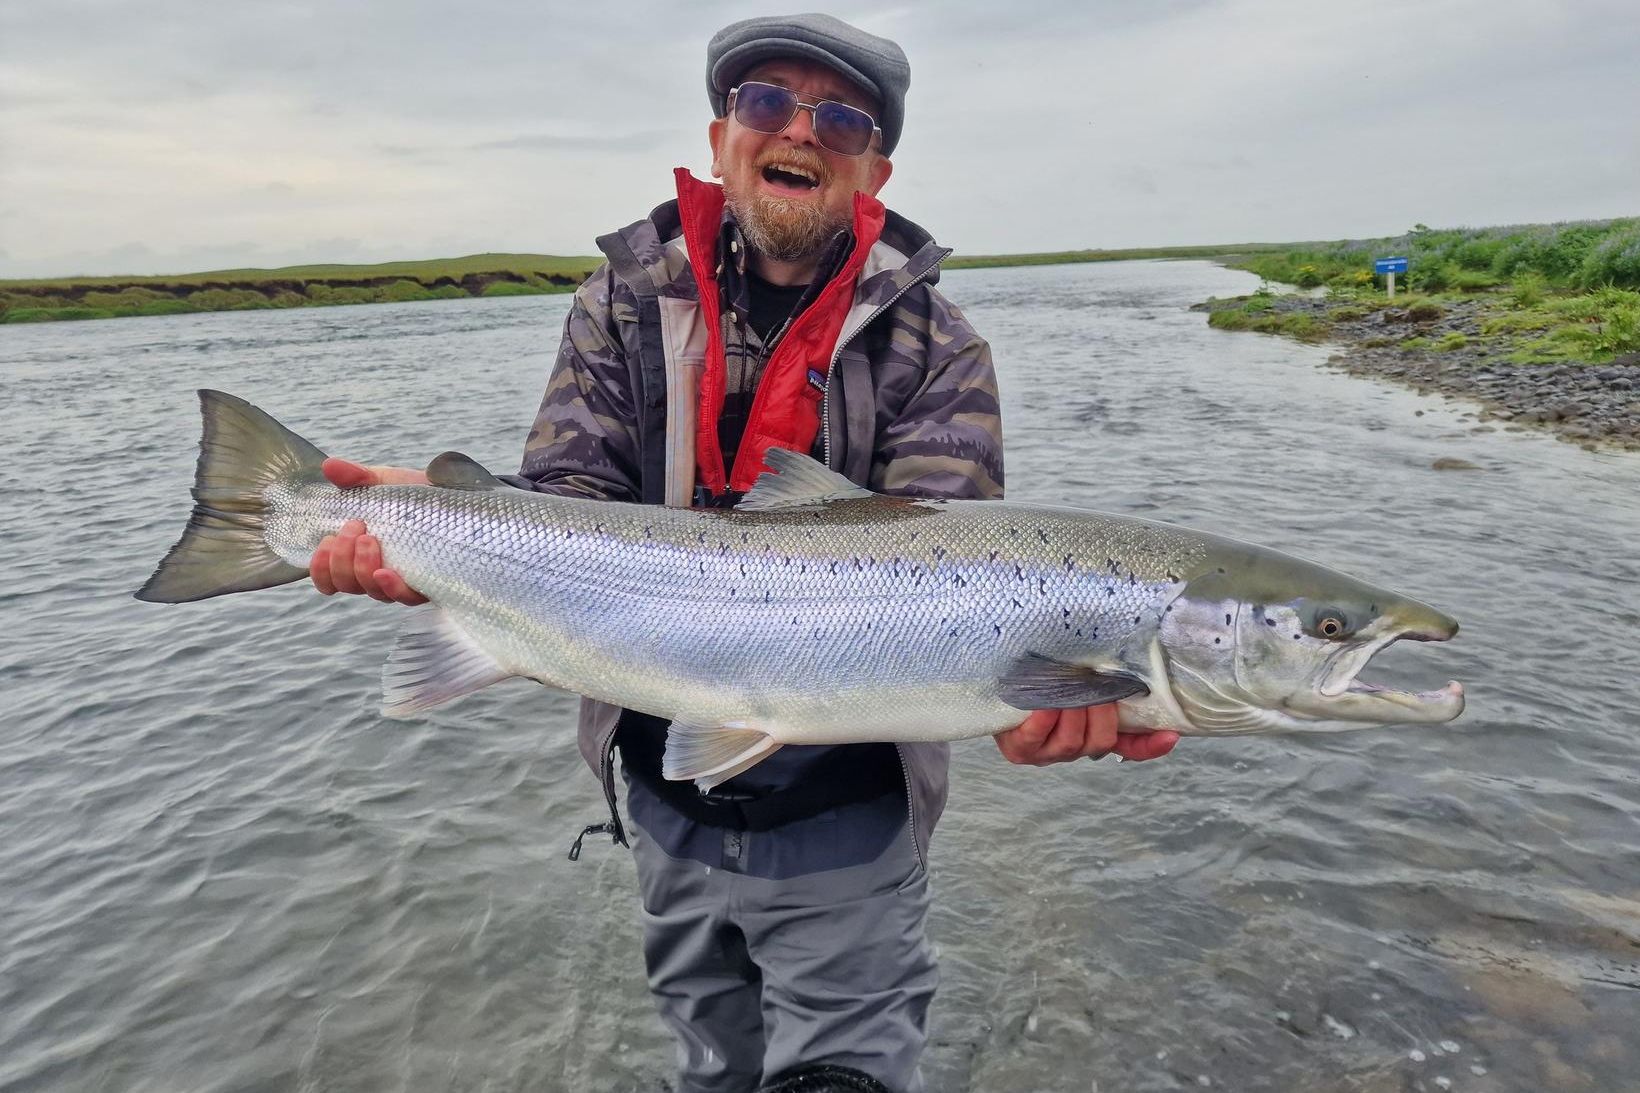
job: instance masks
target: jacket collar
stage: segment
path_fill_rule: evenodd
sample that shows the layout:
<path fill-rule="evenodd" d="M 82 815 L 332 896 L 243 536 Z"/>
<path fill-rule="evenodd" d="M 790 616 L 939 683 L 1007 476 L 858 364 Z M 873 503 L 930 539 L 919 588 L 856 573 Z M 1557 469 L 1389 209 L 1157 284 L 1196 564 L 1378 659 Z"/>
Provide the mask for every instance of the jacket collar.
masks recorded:
<path fill-rule="evenodd" d="M 871 262 L 859 287 L 859 295 L 867 299 L 890 299 L 906 284 L 919 277 L 931 284 L 937 282 L 938 271 L 929 269 L 951 252 L 936 244 L 929 233 L 910 220 L 890 210 L 885 210 L 885 223 Z M 660 296 L 694 300 L 699 297 L 686 254 L 680 244 L 683 234 L 681 216 L 676 198 L 657 206 L 648 216 L 614 233 L 625 242 L 653 282 Z"/>

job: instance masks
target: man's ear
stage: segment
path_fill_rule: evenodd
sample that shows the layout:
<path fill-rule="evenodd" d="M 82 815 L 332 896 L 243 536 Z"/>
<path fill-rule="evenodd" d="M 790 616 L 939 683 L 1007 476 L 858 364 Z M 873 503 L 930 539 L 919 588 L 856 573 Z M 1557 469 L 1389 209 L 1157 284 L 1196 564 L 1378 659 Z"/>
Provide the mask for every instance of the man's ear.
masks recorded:
<path fill-rule="evenodd" d="M 727 124 L 727 118 L 715 118 L 708 126 L 709 143 L 713 152 L 711 168 L 711 173 L 714 178 L 722 178 L 723 173 L 720 161 L 720 151 Z"/>
<path fill-rule="evenodd" d="M 890 178 L 893 169 L 891 161 L 885 156 L 877 155 L 869 170 L 867 191 L 871 196 L 875 197 Z"/>

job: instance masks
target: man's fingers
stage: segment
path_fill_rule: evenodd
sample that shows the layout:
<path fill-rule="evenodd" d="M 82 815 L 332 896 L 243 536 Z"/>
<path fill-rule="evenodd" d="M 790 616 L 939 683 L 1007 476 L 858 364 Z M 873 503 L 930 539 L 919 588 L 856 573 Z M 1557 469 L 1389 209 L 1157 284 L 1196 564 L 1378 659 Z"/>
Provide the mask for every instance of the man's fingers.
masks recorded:
<path fill-rule="evenodd" d="M 375 469 L 361 464 L 331 456 L 323 461 L 320 469 L 329 482 L 341 489 L 349 489 L 380 484 L 380 478 Z"/>
<path fill-rule="evenodd" d="M 372 598 L 382 602 L 391 602 L 391 598 L 380 586 L 375 574 L 384 568 L 380 542 L 373 536 L 364 533 L 358 537 L 354 558 L 354 577 L 361 590 Z"/>
<path fill-rule="evenodd" d="M 1013 763 L 1032 763 L 1036 751 L 1057 723 L 1059 711 L 1055 710 L 1032 711 L 1017 727 L 998 734 L 994 737 L 1000 750 L 1006 759 Z"/>
<path fill-rule="evenodd" d="M 355 556 L 358 539 L 363 530 L 363 524 L 357 521 L 348 521 L 334 538 L 330 550 L 331 578 L 337 591 L 346 594 L 357 594 L 362 591 L 355 574 Z"/>
<path fill-rule="evenodd" d="M 383 568 L 376 571 L 374 577 L 378 586 L 390 600 L 407 606 L 415 606 L 427 603 L 427 598 L 410 588 L 399 574 L 391 569 Z"/>
<path fill-rule="evenodd" d="M 1088 729 L 1088 712 L 1086 708 L 1067 708 L 1059 711 L 1059 717 L 1051 732 L 1043 742 L 1034 760 L 1039 766 L 1065 761 L 1081 754 Z"/>
<path fill-rule="evenodd" d="M 330 552 L 335 536 L 325 536 L 310 559 L 310 579 L 320 593 L 329 596 L 338 592 L 330 575 Z"/>
<path fill-rule="evenodd" d="M 1149 733 L 1121 733 L 1117 737 L 1113 750 L 1125 760 L 1134 761 L 1144 761 L 1161 757 L 1172 751 L 1179 739 L 1179 733 L 1162 730 Z"/>

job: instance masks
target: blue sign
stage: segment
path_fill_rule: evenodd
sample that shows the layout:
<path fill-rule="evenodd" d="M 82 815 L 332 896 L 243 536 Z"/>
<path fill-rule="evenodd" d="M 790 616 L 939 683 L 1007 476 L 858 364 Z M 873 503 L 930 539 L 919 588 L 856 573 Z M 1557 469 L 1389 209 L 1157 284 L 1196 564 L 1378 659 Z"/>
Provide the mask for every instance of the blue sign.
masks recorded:
<path fill-rule="evenodd" d="M 1404 257 L 1390 257 L 1375 260 L 1375 274 L 1402 273 L 1408 272 L 1408 259 Z"/>

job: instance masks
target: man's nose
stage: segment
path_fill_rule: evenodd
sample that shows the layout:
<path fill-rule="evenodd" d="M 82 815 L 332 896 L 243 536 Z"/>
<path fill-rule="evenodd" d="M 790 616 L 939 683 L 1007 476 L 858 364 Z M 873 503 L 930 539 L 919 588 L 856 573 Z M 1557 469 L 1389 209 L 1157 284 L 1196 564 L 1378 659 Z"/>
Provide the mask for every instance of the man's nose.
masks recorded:
<path fill-rule="evenodd" d="M 799 104 L 791 120 L 779 135 L 795 142 L 819 146 L 819 143 L 813 131 L 813 110 L 804 104 Z"/>

